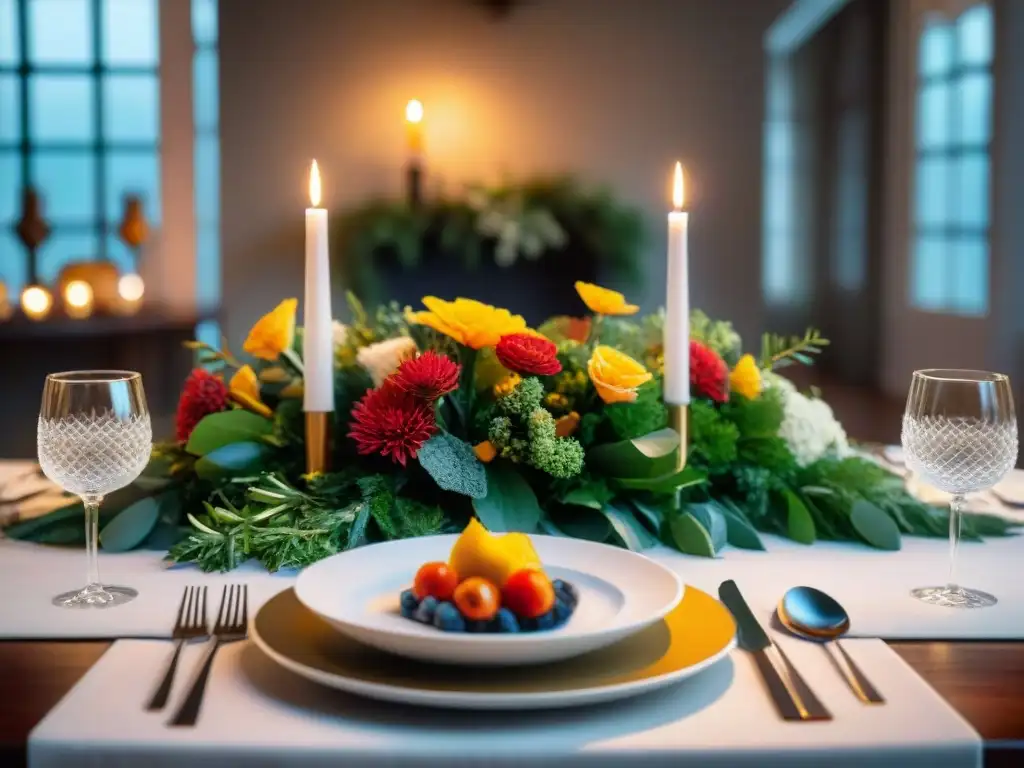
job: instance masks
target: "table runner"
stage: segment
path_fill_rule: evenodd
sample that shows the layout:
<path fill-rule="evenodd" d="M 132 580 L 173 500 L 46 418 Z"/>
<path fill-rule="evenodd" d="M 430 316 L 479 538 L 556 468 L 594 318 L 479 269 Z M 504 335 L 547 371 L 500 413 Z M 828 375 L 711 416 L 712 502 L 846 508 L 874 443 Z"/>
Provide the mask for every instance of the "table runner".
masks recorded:
<path fill-rule="evenodd" d="M 196 729 L 171 729 L 163 724 L 168 715 L 143 712 L 143 704 L 171 647 L 167 642 L 129 640 L 117 642 L 29 736 L 29 768 L 204 766 L 367 766 L 443 767 L 462 765 L 597 766 L 787 766 L 846 766 L 956 768 L 981 765 L 981 744 L 978 734 L 883 642 L 869 639 L 847 641 L 847 649 L 889 699 L 887 706 L 864 706 L 850 693 L 820 646 L 786 638 L 781 643 L 836 717 L 828 723 L 785 723 L 778 718 L 747 654 L 739 652 L 687 682 L 628 702 L 580 709 L 522 713 L 448 712 L 373 702 L 317 686 L 277 667 L 248 642 L 224 647 L 215 663 L 200 721 Z M 172 702 L 179 698 L 204 648 L 188 647 Z"/>

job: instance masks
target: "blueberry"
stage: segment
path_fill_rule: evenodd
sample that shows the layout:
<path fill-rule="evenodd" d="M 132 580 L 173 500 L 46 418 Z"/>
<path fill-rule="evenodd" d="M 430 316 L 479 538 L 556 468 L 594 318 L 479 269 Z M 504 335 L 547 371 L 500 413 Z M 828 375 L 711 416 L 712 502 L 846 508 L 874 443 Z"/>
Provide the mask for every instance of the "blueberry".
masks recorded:
<path fill-rule="evenodd" d="M 491 622 L 484 620 L 466 620 L 466 631 L 472 633 L 485 633 L 491 631 Z"/>
<path fill-rule="evenodd" d="M 506 608 L 500 608 L 496 616 L 497 631 L 503 633 L 517 633 L 520 629 L 520 625 L 518 620 L 514 614 Z"/>
<path fill-rule="evenodd" d="M 555 625 L 556 621 L 555 620 L 554 611 L 550 611 L 544 614 L 543 614 L 536 619 L 538 630 L 545 630 L 552 629 Z"/>
<path fill-rule="evenodd" d="M 530 632 L 535 631 L 539 628 L 537 618 L 520 618 L 519 620 L 520 630 L 524 632 Z"/>
<path fill-rule="evenodd" d="M 433 622 L 434 617 L 438 604 L 437 599 L 431 596 L 427 596 L 421 601 L 419 606 L 415 611 L 413 616 L 415 620 L 425 624 L 429 624 Z"/>
<path fill-rule="evenodd" d="M 553 585 L 556 597 L 560 598 L 568 605 L 575 607 L 578 602 L 578 591 L 572 584 L 561 580 L 556 580 Z"/>
<path fill-rule="evenodd" d="M 434 614 L 433 622 L 434 626 L 443 631 L 450 632 L 463 632 L 467 629 L 465 619 L 453 603 L 445 601 L 438 604 Z"/>
<path fill-rule="evenodd" d="M 416 610 L 419 606 L 420 601 L 411 590 L 406 590 L 401 593 L 400 603 L 401 611 L 401 615 L 406 618 L 412 619 Z"/>
<path fill-rule="evenodd" d="M 560 626 L 566 622 L 572 616 L 574 607 L 560 598 L 556 600 L 552 613 L 553 613 L 556 626 Z"/>

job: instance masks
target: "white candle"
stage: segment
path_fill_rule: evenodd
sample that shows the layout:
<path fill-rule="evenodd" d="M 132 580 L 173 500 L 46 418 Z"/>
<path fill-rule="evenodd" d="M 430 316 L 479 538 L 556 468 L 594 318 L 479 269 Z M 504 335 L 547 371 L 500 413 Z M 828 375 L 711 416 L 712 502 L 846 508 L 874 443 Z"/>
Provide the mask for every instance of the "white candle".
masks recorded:
<path fill-rule="evenodd" d="M 334 410 L 334 363 L 327 211 L 319 206 L 321 198 L 321 185 L 318 165 L 314 159 L 311 167 L 309 188 L 311 205 L 305 212 L 305 278 L 303 356 L 304 374 L 304 410 L 308 412 L 329 412 Z"/>
<path fill-rule="evenodd" d="M 684 195 L 682 165 L 676 162 L 673 189 L 674 210 L 668 216 L 667 289 L 664 337 L 664 401 L 673 405 L 686 405 L 690 403 L 689 302 L 688 265 L 688 213 L 682 210 Z"/>

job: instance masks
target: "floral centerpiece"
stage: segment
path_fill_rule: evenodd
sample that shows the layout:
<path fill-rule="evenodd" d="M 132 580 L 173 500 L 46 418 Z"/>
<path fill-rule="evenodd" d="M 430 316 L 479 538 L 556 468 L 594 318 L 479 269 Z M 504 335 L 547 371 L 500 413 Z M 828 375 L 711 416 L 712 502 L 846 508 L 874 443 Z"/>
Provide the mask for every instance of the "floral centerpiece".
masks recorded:
<path fill-rule="evenodd" d="M 106 549 L 169 546 L 169 559 L 223 572 L 253 557 L 270 570 L 304 565 L 366 542 L 461 530 L 473 515 L 492 531 L 526 531 L 586 538 L 641 550 L 660 542 L 694 555 L 715 556 L 725 545 L 762 550 L 761 532 L 777 533 L 808 545 L 819 539 L 854 541 L 887 550 L 899 549 L 902 534 L 945 537 L 948 514 L 908 495 L 901 479 L 853 450 L 826 402 L 800 392 L 775 370 L 793 363 L 809 363 L 827 342 L 815 330 L 795 339 L 765 335 L 759 357 L 745 353 L 730 323 L 713 321 L 696 311 L 691 319 L 689 436 L 685 468 L 679 469 L 680 436 L 671 429 L 661 395 L 663 313 L 641 317 L 621 293 L 577 282 L 586 317 L 557 316 L 534 330 L 517 314 L 469 299 L 424 298 L 422 310 L 384 306 L 371 317 L 351 295 L 352 324 L 335 326 L 336 408 L 330 472 L 305 474 L 301 334 L 295 330 L 296 301 L 289 298 L 255 324 L 244 343 L 245 362 L 228 351 L 192 342 L 204 367 L 192 371 L 181 394 L 174 440 L 156 445 L 146 476 L 105 503 L 101 542 Z M 7 529 L 13 537 L 71 544 L 82 527 L 73 506 Z M 1004 535 L 1011 526 L 997 516 L 973 515 L 965 519 L 965 536 Z"/>

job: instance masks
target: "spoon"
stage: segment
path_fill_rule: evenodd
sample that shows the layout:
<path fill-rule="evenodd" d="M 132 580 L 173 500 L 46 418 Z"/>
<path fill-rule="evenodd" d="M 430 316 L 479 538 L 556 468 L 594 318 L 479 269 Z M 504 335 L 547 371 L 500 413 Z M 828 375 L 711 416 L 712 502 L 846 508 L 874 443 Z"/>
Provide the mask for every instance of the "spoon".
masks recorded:
<path fill-rule="evenodd" d="M 786 592 L 779 604 L 776 613 L 781 624 L 793 634 L 807 640 L 822 643 L 831 656 L 833 662 L 857 697 L 864 703 L 884 703 L 885 699 L 870 682 L 837 640 L 849 630 L 850 622 L 847 613 L 837 601 L 825 593 L 812 587 L 801 586 L 792 588 Z"/>

